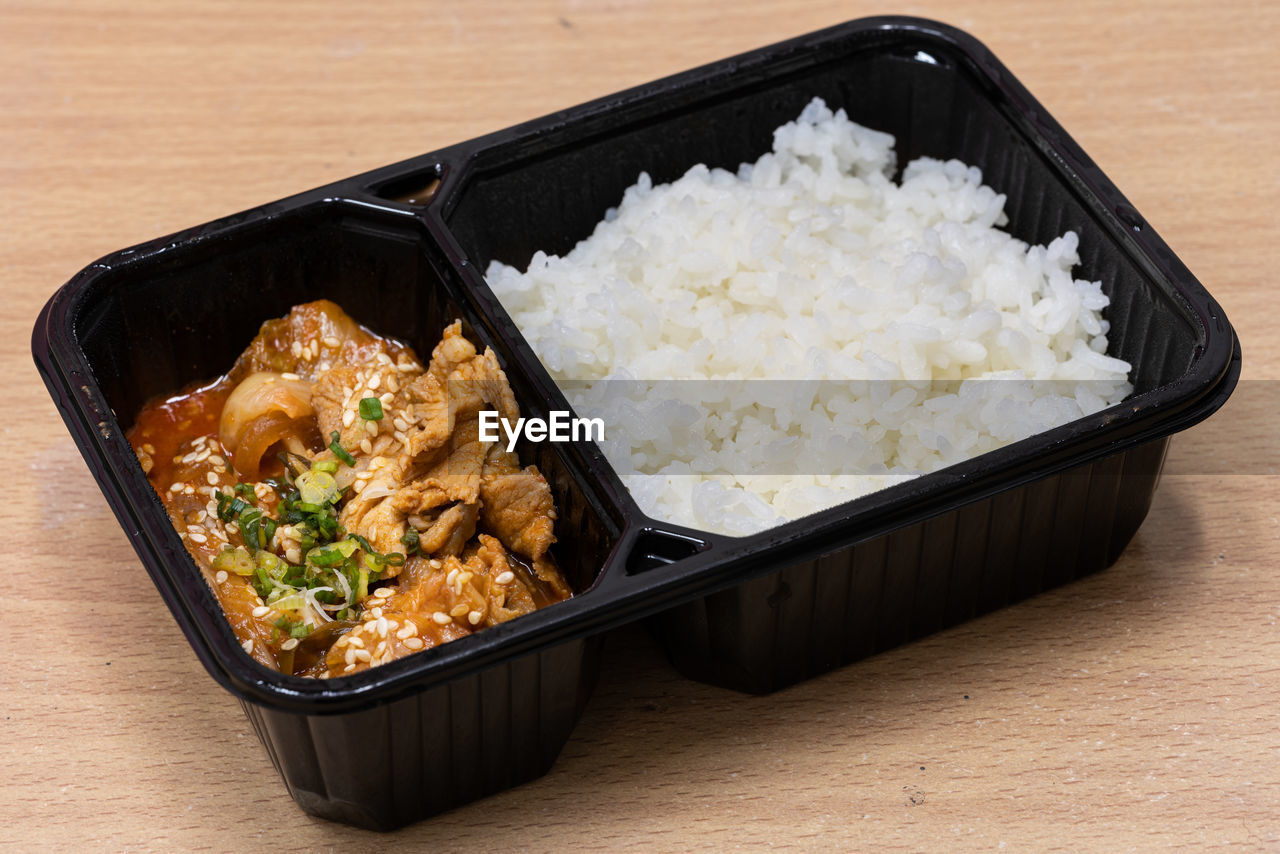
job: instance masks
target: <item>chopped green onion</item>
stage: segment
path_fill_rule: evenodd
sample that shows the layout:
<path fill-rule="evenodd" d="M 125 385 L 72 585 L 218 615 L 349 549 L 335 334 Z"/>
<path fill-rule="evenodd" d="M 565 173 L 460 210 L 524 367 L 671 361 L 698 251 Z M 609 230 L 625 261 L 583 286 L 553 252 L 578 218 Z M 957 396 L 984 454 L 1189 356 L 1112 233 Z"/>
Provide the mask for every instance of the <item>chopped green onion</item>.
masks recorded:
<path fill-rule="evenodd" d="M 335 503 L 340 497 L 340 491 L 332 474 L 313 470 L 300 475 L 296 481 L 302 504 L 321 506 Z"/>
<path fill-rule="evenodd" d="M 330 433 L 331 441 L 329 448 L 341 461 L 352 467 L 356 466 L 356 461 L 354 457 L 344 449 L 340 443 L 340 436 L 339 432 L 335 430 Z"/>
<path fill-rule="evenodd" d="M 254 560 L 243 547 L 235 548 L 228 546 L 213 559 L 211 566 L 215 571 L 224 570 L 243 576 L 251 576 L 254 571 Z"/>
<path fill-rule="evenodd" d="M 305 624 L 298 624 L 290 629 L 290 635 L 294 638 L 302 638 L 308 635 L 311 630 L 309 626 Z"/>
<path fill-rule="evenodd" d="M 235 519 L 249 504 L 232 494 L 227 494 L 219 491 L 216 495 L 218 517 L 225 522 L 229 522 Z"/>
<path fill-rule="evenodd" d="M 320 461 L 313 464 L 312 470 L 318 472 L 322 472 L 330 474 L 336 473 L 338 469 L 338 465 L 335 461 Z"/>
<path fill-rule="evenodd" d="M 300 610 L 305 607 L 305 600 L 301 592 L 293 591 L 286 594 L 278 596 L 274 601 L 269 598 L 268 603 L 278 610 L 285 611 L 296 610 Z"/>
<path fill-rule="evenodd" d="M 420 535 L 416 528 L 410 526 L 404 535 L 400 538 L 400 542 L 406 546 L 406 554 L 411 556 L 417 553 L 420 547 Z"/>
<path fill-rule="evenodd" d="M 376 397 L 367 397 L 360 400 L 358 407 L 360 416 L 363 420 L 370 421 L 378 421 L 382 419 L 384 414 L 381 401 Z"/>

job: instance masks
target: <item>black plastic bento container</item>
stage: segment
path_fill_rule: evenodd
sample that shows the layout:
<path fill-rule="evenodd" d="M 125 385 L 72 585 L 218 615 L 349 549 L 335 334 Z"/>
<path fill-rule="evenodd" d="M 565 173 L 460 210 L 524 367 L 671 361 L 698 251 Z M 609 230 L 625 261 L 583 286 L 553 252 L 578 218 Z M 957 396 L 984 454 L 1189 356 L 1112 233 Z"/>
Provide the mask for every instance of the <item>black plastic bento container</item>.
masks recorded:
<path fill-rule="evenodd" d="M 875 18 L 856 21 L 704 67 L 114 254 L 83 270 L 49 301 L 36 324 L 32 349 L 49 390 L 123 527 L 204 666 L 241 701 L 295 800 L 310 813 L 369 827 L 395 827 L 545 773 L 570 733 L 592 686 L 601 631 L 646 616 L 683 673 L 747 691 L 768 691 L 1109 566 L 1126 546 L 1149 508 L 1171 434 L 1205 418 L 1226 400 L 1239 374 L 1240 348 L 1220 308 L 1083 152 L 980 43 L 953 28 L 912 18 Z M 794 117 L 815 94 L 859 122 L 895 134 L 900 165 L 923 154 L 981 166 L 986 182 L 1006 194 L 1011 233 L 1040 244 L 1072 228 L 1081 235 L 1080 277 L 1101 279 L 1110 299 L 1111 353 L 1132 362 L 1135 393 L 1121 405 L 944 470 L 748 538 L 716 536 L 657 522 L 642 515 L 594 445 L 532 445 L 525 452 L 549 477 L 561 510 L 556 555 L 578 593 L 573 599 L 470 637 L 351 677 L 316 682 L 267 671 L 244 654 L 137 464 L 123 434 L 144 399 L 225 370 L 263 321 L 302 301 L 328 296 L 377 331 L 403 338 L 425 354 L 448 320 L 460 315 L 472 339 L 495 348 L 527 416 L 570 408 L 479 273 L 493 259 L 523 267 L 536 249 L 562 253 L 586 235 L 642 169 L 665 182 L 697 162 L 731 168 L 768 150 L 772 128 Z"/>

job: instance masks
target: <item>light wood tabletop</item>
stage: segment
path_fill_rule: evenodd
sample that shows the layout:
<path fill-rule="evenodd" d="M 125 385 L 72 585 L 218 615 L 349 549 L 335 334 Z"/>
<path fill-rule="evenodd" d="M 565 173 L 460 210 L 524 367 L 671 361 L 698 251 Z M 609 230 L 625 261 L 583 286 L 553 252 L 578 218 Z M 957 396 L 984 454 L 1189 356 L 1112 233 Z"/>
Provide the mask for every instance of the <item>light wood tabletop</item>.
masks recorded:
<path fill-rule="evenodd" d="M 1118 850 L 1229 846 L 1280 851 L 1280 493 L 1270 422 L 1277 414 L 1276 200 L 1280 194 L 1280 5 L 1169 0 L 1138 3 L 909 2 L 894 8 L 858 0 L 701 3 L 649 0 L 349 3 L 0 0 L 0 278 L 4 408 L 0 455 L 15 484 L 0 509 L 5 541 L 15 544 L 0 587 L 0 829 L 0 848 L 19 850 L 370 850 L 413 845 L 432 850 L 686 849 L 691 848 Z M 386 836 L 313 819 L 295 807 L 235 700 L 207 675 L 170 617 L 72 443 L 32 365 L 28 339 L 39 307 L 70 275 L 107 252 L 773 41 L 884 10 L 945 20 L 983 39 L 1083 146 L 1218 299 L 1244 342 L 1244 383 L 1225 411 L 1176 441 L 1149 519 L 1115 567 L 1062 589 L 767 697 L 744 696 L 681 679 L 639 627 L 607 637 L 601 682 L 557 765 L 537 781 Z"/>

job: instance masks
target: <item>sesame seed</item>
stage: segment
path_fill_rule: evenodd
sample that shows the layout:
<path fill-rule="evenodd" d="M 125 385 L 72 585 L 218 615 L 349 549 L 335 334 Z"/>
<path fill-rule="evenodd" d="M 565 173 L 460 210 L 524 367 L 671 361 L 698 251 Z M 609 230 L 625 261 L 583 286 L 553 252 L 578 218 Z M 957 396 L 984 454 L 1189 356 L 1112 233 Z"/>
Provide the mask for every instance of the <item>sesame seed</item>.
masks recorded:
<path fill-rule="evenodd" d="M 343 671 L 344 673 L 348 673 L 354 670 L 356 665 L 352 662 L 347 664 Z"/>
<path fill-rule="evenodd" d="M 464 569 L 459 575 L 457 579 L 459 584 L 467 584 L 475 575 L 471 572 Z"/>
<path fill-rule="evenodd" d="M 376 589 L 374 594 L 377 598 L 384 599 L 394 595 L 394 591 L 388 587 Z"/>
<path fill-rule="evenodd" d="M 380 660 L 387 648 L 387 644 L 385 640 L 380 642 L 376 648 L 375 647 L 374 656 Z"/>
<path fill-rule="evenodd" d="M 301 379 L 299 375 L 295 373 L 289 372 L 284 372 L 281 374 L 281 378 L 288 381 L 296 381 Z"/>
<path fill-rule="evenodd" d="M 388 625 L 385 617 L 379 617 L 377 621 L 377 632 L 380 637 L 385 638 L 388 633 Z"/>
<path fill-rule="evenodd" d="M 365 421 L 365 431 L 371 436 L 378 434 L 378 422 L 373 420 Z"/>
<path fill-rule="evenodd" d="M 468 620 L 471 625 L 475 625 L 479 623 L 482 618 L 482 613 L 477 610 L 471 610 L 468 615 Z"/>
<path fill-rule="evenodd" d="M 184 495 L 185 494 L 190 495 L 195 493 L 195 489 L 190 485 L 186 485 L 182 491 Z"/>
<path fill-rule="evenodd" d="M 376 354 L 375 359 L 380 363 L 386 365 L 391 365 L 392 361 L 388 355 L 384 352 L 380 351 Z"/>
<path fill-rule="evenodd" d="M 197 521 L 204 522 L 209 516 L 207 510 L 200 510 L 197 515 Z"/>
<path fill-rule="evenodd" d="M 393 434 L 395 439 L 402 444 L 407 444 L 407 438 L 404 432 L 400 430 L 396 430 Z"/>
<path fill-rule="evenodd" d="M 354 492 L 358 494 L 364 489 L 368 482 L 362 479 L 357 479 L 353 484 L 353 488 Z"/>
<path fill-rule="evenodd" d="M 450 570 L 446 577 L 446 585 L 451 587 L 453 586 L 459 572 L 460 571 L 456 568 Z"/>
<path fill-rule="evenodd" d="M 442 563 L 437 559 L 431 559 L 429 562 L 429 566 L 434 569 L 438 569 L 442 567 Z"/>
<path fill-rule="evenodd" d="M 208 538 L 205 534 L 199 533 L 190 533 L 189 537 L 192 541 L 197 543 L 202 544 L 206 543 Z"/>
<path fill-rule="evenodd" d="M 470 609 L 466 604 L 460 604 L 456 606 L 449 612 L 451 617 L 456 618 L 467 614 Z"/>
<path fill-rule="evenodd" d="M 381 375 L 375 372 L 368 382 L 368 388 L 372 391 L 376 390 L 381 385 Z"/>
<path fill-rule="evenodd" d="M 510 584 L 514 579 L 514 574 L 510 571 L 504 571 L 495 578 L 495 583 L 502 585 Z"/>
<path fill-rule="evenodd" d="M 371 654 L 366 650 L 362 649 L 355 650 L 355 658 L 363 662 L 369 662 L 371 658 Z"/>
<path fill-rule="evenodd" d="M 342 418 L 343 427 L 349 427 L 353 421 L 356 413 L 350 409 L 345 409 Z"/>
<path fill-rule="evenodd" d="M 187 528 L 188 532 L 193 533 L 201 533 L 205 530 L 201 525 L 188 525 Z"/>
<path fill-rule="evenodd" d="M 258 618 L 265 616 L 266 614 L 270 612 L 270 608 L 264 605 L 253 608 L 251 613 L 253 617 Z"/>
<path fill-rule="evenodd" d="M 219 481 L 218 475 L 214 472 L 210 471 L 211 472 L 207 472 L 206 477 L 207 482 L 211 485 L 218 485 Z"/>
<path fill-rule="evenodd" d="M 416 637 L 411 637 L 404 640 L 404 644 L 408 649 L 415 650 L 421 649 L 424 645 L 423 639 Z"/>
<path fill-rule="evenodd" d="M 169 490 L 171 492 L 177 492 L 182 490 L 186 485 L 184 482 L 178 481 L 170 485 Z"/>
<path fill-rule="evenodd" d="M 212 455 L 208 458 L 210 463 L 216 466 L 223 466 L 226 464 L 226 460 L 220 455 Z"/>
<path fill-rule="evenodd" d="M 155 449 L 153 445 L 149 443 L 144 443 L 142 446 L 142 450 L 146 453 L 151 454 L 155 454 Z"/>
<path fill-rule="evenodd" d="M 325 336 L 323 339 L 323 343 L 330 348 L 335 348 L 340 346 L 341 342 L 336 336 Z"/>
<path fill-rule="evenodd" d="M 385 407 L 389 407 L 394 399 L 394 396 L 390 392 L 386 392 L 379 396 L 380 401 Z"/>
<path fill-rule="evenodd" d="M 281 649 L 287 651 L 296 648 L 299 644 L 299 639 L 291 637 L 281 645 Z"/>
<path fill-rule="evenodd" d="M 372 454 L 372 445 L 369 439 L 367 438 L 361 441 L 360 447 L 361 451 L 365 454 Z"/>
<path fill-rule="evenodd" d="M 347 635 L 350 646 L 358 648 L 364 648 L 364 639 L 358 635 Z"/>
<path fill-rule="evenodd" d="M 254 646 L 254 638 L 249 638 L 242 643 L 242 647 L 247 654 L 252 654 Z"/>
<path fill-rule="evenodd" d="M 197 452 L 190 452 L 181 458 L 181 462 L 184 464 L 189 464 L 195 462 L 197 456 Z"/>
<path fill-rule="evenodd" d="M 395 636 L 399 639 L 403 640 L 413 636 L 416 634 L 415 630 L 412 624 L 408 624 L 396 632 Z"/>
<path fill-rule="evenodd" d="M 407 430 L 409 426 L 407 422 L 405 422 L 403 418 L 397 417 L 393 419 L 393 424 L 398 431 L 403 431 Z"/>
<path fill-rule="evenodd" d="M 292 355 L 296 358 L 300 357 L 302 353 L 302 347 L 300 343 L 296 340 L 291 343 L 291 351 Z"/>
<path fill-rule="evenodd" d="M 344 659 L 349 669 L 354 667 L 356 659 L 355 657 L 357 650 L 353 647 L 349 647 L 345 655 Z"/>
<path fill-rule="evenodd" d="M 216 516 L 217 512 L 217 507 L 215 501 L 211 501 L 206 504 L 206 511 L 208 516 L 212 517 Z"/>
<path fill-rule="evenodd" d="M 209 459 L 211 455 L 211 451 L 207 448 L 206 448 L 197 453 L 195 461 L 198 462 L 202 462 Z"/>
<path fill-rule="evenodd" d="M 388 389 L 392 392 L 398 392 L 399 388 L 399 384 L 394 374 L 388 374 L 386 377 L 385 383 Z"/>
<path fill-rule="evenodd" d="M 289 562 L 296 565 L 301 563 L 301 559 L 300 548 L 292 547 L 288 549 L 287 548 L 285 556 Z"/>
<path fill-rule="evenodd" d="M 222 584 L 227 580 L 228 576 L 227 572 L 224 570 L 219 570 L 215 576 L 215 582 L 218 584 Z"/>
<path fill-rule="evenodd" d="M 432 618 L 438 625 L 446 625 L 453 621 L 450 615 L 442 611 L 433 612 Z"/>
<path fill-rule="evenodd" d="M 380 618 L 384 615 L 381 607 L 375 606 L 369 612 L 374 619 Z"/>
<path fill-rule="evenodd" d="M 236 533 L 240 531 L 239 530 L 238 523 L 232 522 L 228 522 L 225 526 L 227 530 L 232 533 Z"/>

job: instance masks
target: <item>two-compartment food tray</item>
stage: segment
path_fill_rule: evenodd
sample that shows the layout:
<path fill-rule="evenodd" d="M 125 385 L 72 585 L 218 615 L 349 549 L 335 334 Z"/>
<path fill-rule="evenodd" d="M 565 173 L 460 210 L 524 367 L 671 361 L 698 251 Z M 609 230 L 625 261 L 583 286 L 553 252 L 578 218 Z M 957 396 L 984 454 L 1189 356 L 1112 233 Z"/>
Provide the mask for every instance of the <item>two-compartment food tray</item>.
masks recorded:
<path fill-rule="evenodd" d="M 1106 567 L 1121 553 L 1149 509 L 1171 434 L 1205 418 L 1227 399 L 1240 371 L 1239 343 L 1217 304 L 1084 153 L 985 47 L 959 30 L 914 18 L 870 18 L 789 40 L 115 253 L 86 268 L 53 296 L 37 320 L 32 343 L 37 365 L 79 447 L 162 596 L 207 670 L 241 702 L 296 801 L 311 813 L 367 827 L 389 829 L 531 779 L 547 771 L 572 730 L 594 682 L 598 641 L 605 630 L 646 616 L 682 673 L 746 691 L 765 692 L 907 641 Z M 562 253 L 584 237 L 641 171 L 667 182 L 698 161 L 731 169 L 769 149 L 771 132 L 818 95 L 855 121 L 896 135 L 899 163 L 925 155 L 978 165 L 987 183 L 1006 195 L 1011 234 L 1041 244 L 1072 228 L 1080 235 L 1082 278 L 1101 280 L 1109 297 L 1110 353 L 1133 364 L 1134 394 L 1122 404 L 991 453 L 750 537 L 717 536 L 658 522 L 643 515 L 595 445 L 544 443 L 523 450 L 551 481 L 560 513 L 555 554 L 577 594 L 573 599 L 480 633 L 346 678 L 312 681 L 268 671 L 245 655 L 133 455 L 124 433 L 147 398 L 223 372 L 266 319 L 321 296 L 336 301 L 364 324 L 426 352 L 452 318 L 461 317 L 470 338 L 495 349 L 525 415 L 571 409 L 479 272 L 495 259 L 523 268 L 536 249 Z"/>

